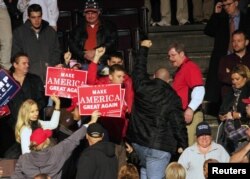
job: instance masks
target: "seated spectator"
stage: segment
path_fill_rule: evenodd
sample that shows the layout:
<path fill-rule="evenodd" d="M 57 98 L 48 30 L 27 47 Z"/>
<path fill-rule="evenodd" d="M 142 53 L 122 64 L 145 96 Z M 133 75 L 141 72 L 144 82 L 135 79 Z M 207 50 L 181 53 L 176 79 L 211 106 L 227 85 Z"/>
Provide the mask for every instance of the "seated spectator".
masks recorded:
<path fill-rule="evenodd" d="M 219 163 L 218 160 L 214 159 L 208 159 L 204 162 L 203 167 L 203 171 L 205 179 L 208 179 L 208 164 L 211 163 Z"/>
<path fill-rule="evenodd" d="M 21 155 L 17 162 L 14 174 L 10 177 L 13 179 L 32 178 L 36 175 L 42 171 L 51 177 L 57 179 L 61 178 L 61 170 L 65 162 L 69 157 L 74 149 L 79 145 L 80 141 L 85 135 L 87 131 L 86 127 L 84 125 L 80 128 L 70 136 L 61 142 L 54 146 L 51 146 L 51 142 L 49 138 L 53 135 L 51 130 L 43 130 L 42 128 L 38 128 L 31 133 L 30 139 L 31 143 L 30 147 L 31 153 L 28 153 Z M 94 111 L 91 118 L 90 122 L 86 126 L 96 122 L 100 114 L 98 111 Z"/>
<path fill-rule="evenodd" d="M 184 167 L 180 164 L 176 162 L 171 162 L 167 167 L 165 171 L 166 179 L 186 179 L 186 172 Z"/>
<path fill-rule="evenodd" d="M 52 130 L 58 127 L 60 115 L 60 102 L 59 98 L 55 96 L 51 96 L 51 98 L 55 103 L 55 108 L 52 116 L 50 121 L 45 121 L 39 120 L 39 113 L 38 106 L 36 102 L 30 99 L 26 100 L 21 106 L 18 113 L 18 118 L 15 130 L 16 141 L 21 144 L 22 154 L 31 152 L 29 148 L 30 144 L 30 140 L 29 139 L 32 133 L 36 128 L 41 127 L 44 129 L 48 129 Z"/>
<path fill-rule="evenodd" d="M 120 169 L 118 175 L 118 179 L 139 179 L 139 173 L 137 169 L 134 165 L 129 163 L 130 164 L 123 165 Z"/>
<path fill-rule="evenodd" d="M 206 122 L 202 122 L 197 125 L 196 130 L 197 142 L 191 146 L 184 150 L 184 151 L 181 155 L 178 161 L 178 163 L 182 164 L 185 169 L 186 169 L 187 175 L 186 179 L 203 178 L 204 178 L 203 169 L 203 165 L 206 159 L 212 158 L 217 160 L 220 162 L 229 162 L 230 157 L 226 150 L 219 144 L 216 143 L 212 141 L 211 130 L 210 125 Z"/>
<path fill-rule="evenodd" d="M 86 138 L 89 144 L 89 147 L 84 150 L 79 159 L 77 169 L 77 174 L 76 179 L 82 179 L 84 178 L 89 179 L 94 178 L 99 179 L 97 178 L 108 179 L 117 179 L 118 166 L 118 162 L 115 153 L 115 145 L 112 143 L 103 141 L 104 133 L 104 129 L 100 124 L 96 123 L 89 125 L 89 126 L 87 130 Z"/>

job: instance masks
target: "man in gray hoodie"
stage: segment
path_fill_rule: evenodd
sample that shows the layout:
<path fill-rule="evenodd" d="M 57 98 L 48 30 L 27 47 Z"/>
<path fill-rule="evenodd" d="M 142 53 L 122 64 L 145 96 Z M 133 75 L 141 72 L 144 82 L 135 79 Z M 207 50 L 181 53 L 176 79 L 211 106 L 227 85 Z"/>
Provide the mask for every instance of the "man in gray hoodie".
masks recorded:
<path fill-rule="evenodd" d="M 28 153 L 21 155 L 17 162 L 14 174 L 10 177 L 13 179 L 31 179 L 38 174 L 43 173 L 47 174 L 53 179 L 61 179 L 62 168 L 65 162 L 69 157 L 74 149 L 79 145 L 81 139 L 83 139 L 86 134 L 87 128 L 85 127 L 90 124 L 95 123 L 100 115 L 99 111 L 94 111 L 91 118 L 90 122 L 86 125 L 84 125 L 75 132 L 70 136 L 61 142 L 54 146 L 50 148 L 50 141 L 49 137 L 52 135 L 52 131 L 48 130 L 44 130 L 41 128 L 34 130 L 30 138 L 31 142 L 31 153 Z"/>

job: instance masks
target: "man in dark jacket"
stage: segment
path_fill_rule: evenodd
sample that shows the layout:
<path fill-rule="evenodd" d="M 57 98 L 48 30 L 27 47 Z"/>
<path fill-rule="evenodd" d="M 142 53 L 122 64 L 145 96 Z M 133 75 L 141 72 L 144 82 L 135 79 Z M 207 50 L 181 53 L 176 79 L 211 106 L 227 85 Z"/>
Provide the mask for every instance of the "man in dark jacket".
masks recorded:
<path fill-rule="evenodd" d="M 117 179 L 118 167 L 118 163 L 117 159 L 115 155 L 115 146 L 113 143 L 107 142 L 103 142 L 102 140 L 104 136 L 104 131 L 103 127 L 99 124 L 97 123 L 93 123 L 95 124 L 92 124 L 88 127 L 86 137 L 90 146 L 85 150 L 84 151 L 79 159 L 79 161 L 77 169 L 77 179 Z"/>
<path fill-rule="evenodd" d="M 178 148 L 178 153 L 180 153 L 188 146 L 187 137 L 187 131 L 184 119 L 182 107 L 180 98 L 178 96 L 168 83 L 169 77 L 168 71 L 164 68 L 157 70 L 152 81 L 147 74 L 147 57 L 148 49 L 152 44 L 150 40 L 144 40 L 141 44 L 141 48 L 139 52 L 139 56 L 137 58 L 132 76 L 135 96 L 134 99 L 134 103 L 129 124 L 127 137 L 132 144 L 139 156 L 141 163 L 141 174 L 142 178 L 159 179 L 163 179 L 165 169 L 170 159 L 172 154 L 176 153 Z"/>
<path fill-rule="evenodd" d="M 101 46 L 106 47 L 106 53 L 108 54 L 113 51 L 116 50 L 117 40 L 118 39 L 116 26 L 109 21 L 105 20 L 101 18 L 101 11 L 99 2 L 96 0 L 86 0 L 84 10 L 84 15 L 85 19 L 73 30 L 70 36 L 69 42 L 69 46 L 74 58 L 82 63 L 86 60 L 92 60 L 95 54 L 95 49 Z"/>
<path fill-rule="evenodd" d="M 50 26 L 48 22 L 42 20 L 42 10 L 40 5 L 36 4 L 33 4 L 28 7 L 28 15 L 29 19 L 21 26 L 14 31 L 13 35 L 12 52 L 12 56 L 19 52 L 23 52 L 27 53 L 30 59 L 30 72 L 35 74 L 41 77 L 44 82 L 45 80 L 46 70 L 47 66 L 54 66 L 60 63 L 60 55 L 61 53 L 58 40 L 56 31 Z"/>
<path fill-rule="evenodd" d="M 238 0 L 222 0 L 215 5 L 215 9 L 204 30 L 205 34 L 214 38 L 214 47 L 211 56 L 207 78 L 206 83 L 206 91 L 205 100 L 209 101 L 213 103 L 213 108 L 217 105 L 217 109 L 215 109 L 210 113 L 218 116 L 218 109 L 220 102 L 220 84 L 218 78 L 218 69 L 221 58 L 226 55 L 232 53 L 229 52 L 230 36 L 231 36 L 230 31 L 230 19 L 233 19 L 234 25 L 234 30 L 239 30 L 246 31 L 249 26 L 250 22 L 247 18 L 246 15 L 239 11 L 238 6 Z M 245 32 L 248 33 L 250 32 Z"/>

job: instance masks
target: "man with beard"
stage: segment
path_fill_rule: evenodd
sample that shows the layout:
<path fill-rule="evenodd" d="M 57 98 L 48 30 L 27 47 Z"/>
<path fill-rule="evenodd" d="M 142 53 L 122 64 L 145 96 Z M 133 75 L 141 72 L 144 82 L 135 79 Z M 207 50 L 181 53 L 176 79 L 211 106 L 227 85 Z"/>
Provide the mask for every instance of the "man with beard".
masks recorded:
<path fill-rule="evenodd" d="M 14 31 L 13 35 L 12 52 L 12 56 L 19 52 L 23 52 L 28 54 L 30 61 L 30 72 L 35 74 L 41 77 L 44 82 L 45 78 L 46 70 L 47 66 L 54 66 L 60 63 L 60 53 L 61 53 L 57 36 L 56 31 L 51 27 L 47 21 L 42 20 L 42 9 L 40 5 L 36 4 L 33 4 L 28 7 L 28 20 L 21 26 Z"/>
<path fill-rule="evenodd" d="M 234 53 L 225 56 L 221 58 L 219 66 L 218 77 L 221 84 L 221 97 L 225 96 L 231 89 L 232 83 L 231 76 L 231 72 L 233 68 L 239 64 L 241 64 L 246 65 L 249 69 L 250 67 L 250 54 L 247 50 L 247 47 L 249 43 L 246 33 L 240 30 L 237 30 L 233 32 L 232 37 L 232 46 Z"/>

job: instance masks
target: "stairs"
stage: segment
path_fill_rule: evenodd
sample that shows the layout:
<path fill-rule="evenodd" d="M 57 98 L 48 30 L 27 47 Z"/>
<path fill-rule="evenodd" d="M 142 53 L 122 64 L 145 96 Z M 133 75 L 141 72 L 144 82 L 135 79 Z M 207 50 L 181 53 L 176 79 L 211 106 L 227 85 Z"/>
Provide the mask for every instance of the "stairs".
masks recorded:
<path fill-rule="evenodd" d="M 187 56 L 197 63 L 200 67 L 202 71 L 204 77 L 206 76 L 209 64 L 210 56 L 213 46 L 213 39 L 205 35 L 203 32 L 205 25 L 183 25 L 185 26 L 180 26 L 158 27 L 150 27 L 148 31 L 148 37 L 152 40 L 153 44 L 149 52 L 148 72 L 153 75 L 154 70 L 162 66 L 168 68 L 171 73 L 175 70 L 169 65 L 171 65 L 167 60 L 167 51 L 168 45 L 172 42 L 177 41 L 185 44 Z"/>

